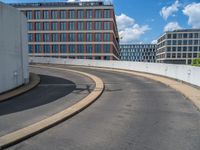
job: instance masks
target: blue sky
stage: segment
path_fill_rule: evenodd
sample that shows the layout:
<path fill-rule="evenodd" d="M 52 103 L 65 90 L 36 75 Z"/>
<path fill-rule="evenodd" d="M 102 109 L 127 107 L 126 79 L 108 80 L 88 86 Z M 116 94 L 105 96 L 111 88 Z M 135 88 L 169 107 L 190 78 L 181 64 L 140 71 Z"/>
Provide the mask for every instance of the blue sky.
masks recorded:
<path fill-rule="evenodd" d="M 114 5 L 118 24 L 119 33 L 122 38 L 121 43 L 150 43 L 156 39 L 165 31 L 184 28 L 200 28 L 200 0 L 111 0 Z M 42 0 L 1 0 L 6 3 L 21 2 L 37 2 Z M 43 1 L 57 1 L 55 0 L 43 0 Z M 89 0 L 79 0 L 82 1 L 91 1 Z M 76 1 L 74 0 L 68 0 L 71 1 Z M 106 0 L 104 1 L 110 1 Z"/>

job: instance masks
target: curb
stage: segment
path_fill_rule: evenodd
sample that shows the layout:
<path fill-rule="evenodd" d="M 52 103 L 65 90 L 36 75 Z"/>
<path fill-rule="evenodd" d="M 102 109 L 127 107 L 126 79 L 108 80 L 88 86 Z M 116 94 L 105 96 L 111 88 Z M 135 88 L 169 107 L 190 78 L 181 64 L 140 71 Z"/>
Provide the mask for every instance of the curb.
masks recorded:
<path fill-rule="evenodd" d="M 0 149 L 2 149 L 10 146 L 21 141 L 30 137 L 47 129 L 63 121 L 68 118 L 69 118 L 78 113 L 93 103 L 103 92 L 104 88 L 104 84 L 102 80 L 96 76 L 83 72 L 73 70 L 69 69 L 58 68 L 54 67 L 40 66 L 32 66 L 31 64 L 31 67 L 42 68 L 59 70 L 64 71 L 68 71 L 80 74 L 86 76 L 90 78 L 95 82 L 96 86 L 92 92 L 87 96 L 77 103 L 58 113 L 38 122 L 26 127 L 13 132 L 8 134 L 1 137 L 0 138 Z"/>
<path fill-rule="evenodd" d="M 35 87 L 40 83 L 40 77 L 37 75 L 33 73 L 30 73 L 30 81 L 29 83 L 16 88 L 13 90 L 12 90 L 0 95 L 0 102 L 2 102 L 8 100 L 9 100 L 9 99 L 22 94 L 29 91 Z"/>

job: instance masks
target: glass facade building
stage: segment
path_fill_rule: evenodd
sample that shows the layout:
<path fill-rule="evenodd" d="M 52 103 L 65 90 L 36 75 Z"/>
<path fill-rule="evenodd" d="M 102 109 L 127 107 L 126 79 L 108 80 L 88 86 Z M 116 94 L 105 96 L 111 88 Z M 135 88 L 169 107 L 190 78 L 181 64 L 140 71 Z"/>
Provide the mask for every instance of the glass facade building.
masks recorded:
<path fill-rule="evenodd" d="M 112 4 L 105 4 L 102 2 L 52 2 L 48 3 L 26 3 L 10 4 L 23 12 L 27 17 L 28 22 L 29 56 L 55 57 L 62 58 L 85 59 L 91 59 L 114 60 L 119 60 L 119 39 L 116 21 L 115 17 L 114 8 Z"/>
<path fill-rule="evenodd" d="M 154 62 L 156 61 L 155 57 L 156 59 L 156 45 L 154 44 L 121 44 L 120 47 L 120 60 L 125 61 L 129 61 L 146 62 Z"/>
<path fill-rule="evenodd" d="M 158 39 L 157 47 L 157 55 L 156 53 L 157 62 L 161 63 L 180 64 L 190 64 L 192 63 L 192 59 L 194 59 L 198 57 L 200 53 L 200 29 L 187 29 L 185 30 L 178 30 L 166 32 Z"/>

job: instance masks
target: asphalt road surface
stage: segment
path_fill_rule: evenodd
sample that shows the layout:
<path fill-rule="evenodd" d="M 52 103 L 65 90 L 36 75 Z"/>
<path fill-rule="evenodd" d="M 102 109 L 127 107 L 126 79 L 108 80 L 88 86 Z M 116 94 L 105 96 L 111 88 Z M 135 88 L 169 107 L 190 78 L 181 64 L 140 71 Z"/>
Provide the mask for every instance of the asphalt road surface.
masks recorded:
<path fill-rule="evenodd" d="M 0 136 L 1 136 L 14 131 L 22 128 L 39 121 L 60 111 L 76 103 L 86 96 L 90 93 L 94 86 L 92 81 L 86 77 L 70 72 L 60 71 L 47 69 L 43 69 L 33 68 L 32 72 L 40 74 L 41 82 L 37 87 L 26 93 L 6 101 L 0 103 Z"/>
<path fill-rule="evenodd" d="M 63 150 L 200 150 L 200 113 L 193 104 L 182 95 L 174 90 L 160 83 L 141 77 L 133 76 L 126 74 L 105 71 L 75 68 L 95 75 L 103 79 L 105 86 L 105 91 L 99 99 L 89 107 L 70 119 L 50 129 L 9 148 L 11 150 Z"/>

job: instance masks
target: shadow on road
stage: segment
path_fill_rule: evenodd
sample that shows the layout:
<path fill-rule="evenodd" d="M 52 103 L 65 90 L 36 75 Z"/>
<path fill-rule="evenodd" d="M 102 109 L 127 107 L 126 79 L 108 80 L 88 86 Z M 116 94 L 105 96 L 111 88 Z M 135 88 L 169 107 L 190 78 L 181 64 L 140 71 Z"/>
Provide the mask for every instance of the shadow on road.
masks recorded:
<path fill-rule="evenodd" d="M 3 115 L 13 113 L 24 110 L 29 109 L 43 105 L 50 103 L 57 100 L 57 99 L 67 95 L 76 90 L 76 86 L 74 82 L 64 79 L 56 77 L 40 75 L 41 81 L 39 85 L 30 91 L 16 97 L 0 103 L 0 115 Z M 81 89 L 84 90 L 88 90 L 88 87 L 85 88 L 87 89 Z"/>

